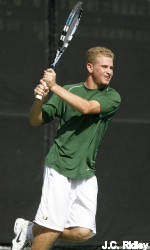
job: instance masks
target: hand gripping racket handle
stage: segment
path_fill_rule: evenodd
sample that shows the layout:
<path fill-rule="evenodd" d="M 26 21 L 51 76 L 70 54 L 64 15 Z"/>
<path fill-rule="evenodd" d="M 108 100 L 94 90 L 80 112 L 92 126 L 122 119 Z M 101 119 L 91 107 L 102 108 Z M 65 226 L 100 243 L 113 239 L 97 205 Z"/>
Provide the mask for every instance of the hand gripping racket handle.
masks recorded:
<path fill-rule="evenodd" d="M 38 94 L 34 97 L 37 99 L 42 100 L 43 97 L 40 95 Z M 47 85 L 45 81 L 44 84 L 45 88 Z"/>
<path fill-rule="evenodd" d="M 37 99 L 42 100 L 43 97 L 42 96 L 37 94 L 35 97 Z M 55 65 L 53 63 L 51 66 L 52 69 L 55 69 Z M 44 84 L 45 88 L 47 85 L 45 81 Z"/>

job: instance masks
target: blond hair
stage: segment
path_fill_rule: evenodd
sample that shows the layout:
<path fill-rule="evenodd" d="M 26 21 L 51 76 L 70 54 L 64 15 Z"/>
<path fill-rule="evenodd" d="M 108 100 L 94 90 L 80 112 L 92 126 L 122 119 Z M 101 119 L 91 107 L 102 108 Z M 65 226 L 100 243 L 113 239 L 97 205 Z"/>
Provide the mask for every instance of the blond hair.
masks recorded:
<path fill-rule="evenodd" d="M 114 61 L 114 54 L 110 49 L 103 47 L 95 47 L 88 49 L 86 53 L 86 62 L 89 63 L 95 63 L 97 57 L 99 56 L 103 56 L 112 58 Z"/>

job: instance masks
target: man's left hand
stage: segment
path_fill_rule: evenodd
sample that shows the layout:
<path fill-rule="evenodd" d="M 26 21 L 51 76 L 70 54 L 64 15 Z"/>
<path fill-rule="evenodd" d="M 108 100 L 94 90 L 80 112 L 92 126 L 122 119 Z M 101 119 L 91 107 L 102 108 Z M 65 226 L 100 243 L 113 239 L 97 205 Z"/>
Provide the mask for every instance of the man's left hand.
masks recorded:
<path fill-rule="evenodd" d="M 51 68 L 50 68 L 46 70 L 45 69 L 43 77 L 43 81 L 45 81 L 49 89 L 51 89 L 55 84 L 56 86 L 56 75 L 55 71 Z"/>

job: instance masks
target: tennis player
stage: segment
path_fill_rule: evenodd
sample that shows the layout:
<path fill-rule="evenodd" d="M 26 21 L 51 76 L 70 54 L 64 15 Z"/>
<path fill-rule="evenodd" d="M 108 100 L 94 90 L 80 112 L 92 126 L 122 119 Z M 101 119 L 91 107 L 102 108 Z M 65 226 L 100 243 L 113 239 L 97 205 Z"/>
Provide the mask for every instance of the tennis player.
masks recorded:
<path fill-rule="evenodd" d="M 43 78 L 34 90 L 34 94 L 43 96 L 42 100 L 35 99 L 30 112 L 30 121 L 31 125 L 36 126 L 50 122 L 59 116 L 60 121 L 54 142 L 47 155 L 45 161 L 44 177 L 41 200 L 34 222 L 31 222 L 20 218 L 16 220 L 14 228 L 15 236 L 12 242 L 12 250 L 21 250 L 31 238 L 33 241 L 31 250 L 47 250 L 55 242 L 57 238 L 62 239 L 80 242 L 87 240 L 91 237 L 96 234 L 95 218 L 97 205 L 97 179 L 95 175 L 95 158 L 100 144 L 113 116 L 118 109 L 121 102 L 121 98 L 117 91 L 109 86 L 113 73 L 113 65 L 114 55 L 111 50 L 103 47 L 95 47 L 88 50 L 86 54 L 86 65 L 88 74 L 86 81 L 71 85 L 66 85 L 63 87 L 56 83 L 56 74 L 51 68 L 44 71 Z M 44 100 L 50 90 L 54 95 L 44 104 Z"/>

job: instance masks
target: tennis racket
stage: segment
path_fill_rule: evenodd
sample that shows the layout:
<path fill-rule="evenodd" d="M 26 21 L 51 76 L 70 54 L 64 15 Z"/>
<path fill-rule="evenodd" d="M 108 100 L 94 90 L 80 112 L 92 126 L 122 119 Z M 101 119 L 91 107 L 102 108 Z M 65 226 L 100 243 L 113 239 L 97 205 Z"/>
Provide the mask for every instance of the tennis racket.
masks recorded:
<path fill-rule="evenodd" d="M 83 12 L 82 5 L 84 3 L 79 1 L 74 7 L 70 13 L 68 18 L 66 22 L 62 32 L 60 38 L 58 45 L 58 49 L 57 49 L 55 58 L 52 64 L 51 63 L 51 68 L 55 69 L 55 67 L 58 62 L 66 49 L 67 48 L 75 33 L 79 24 Z M 36 95 L 36 98 L 41 100 L 42 98 L 42 96 L 38 95 Z"/>

